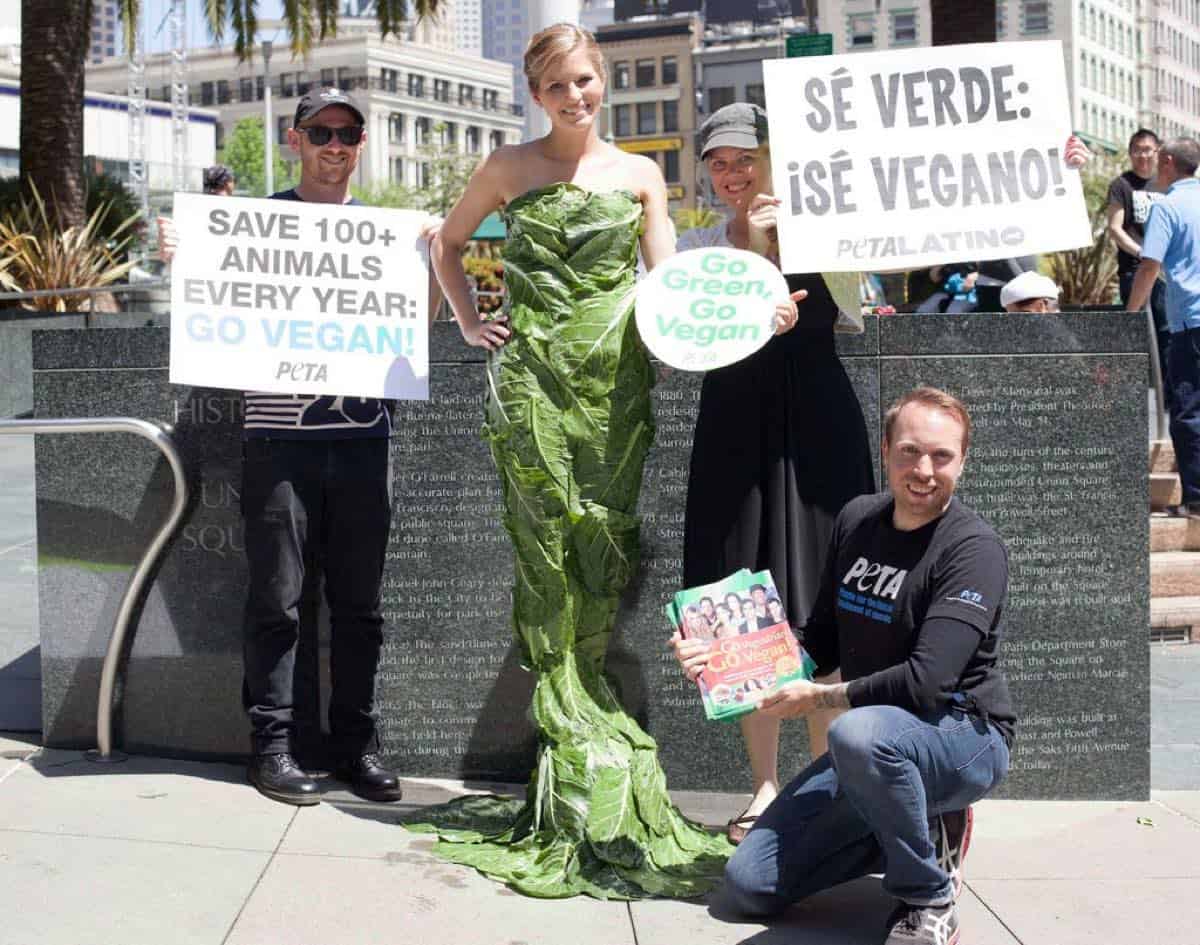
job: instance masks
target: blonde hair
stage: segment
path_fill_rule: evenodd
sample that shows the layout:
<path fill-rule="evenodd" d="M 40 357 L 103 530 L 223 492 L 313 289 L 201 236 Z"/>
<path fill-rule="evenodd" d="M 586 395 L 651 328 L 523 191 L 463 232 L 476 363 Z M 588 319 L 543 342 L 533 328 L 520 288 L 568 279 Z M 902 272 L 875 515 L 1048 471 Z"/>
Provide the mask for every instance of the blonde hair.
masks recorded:
<path fill-rule="evenodd" d="M 564 22 L 551 25 L 532 36 L 524 53 L 523 70 L 531 90 L 536 93 L 541 80 L 547 71 L 558 61 L 582 46 L 587 50 L 590 60 L 603 80 L 607 83 L 607 72 L 603 56 L 594 35 L 587 30 L 576 25 Z"/>

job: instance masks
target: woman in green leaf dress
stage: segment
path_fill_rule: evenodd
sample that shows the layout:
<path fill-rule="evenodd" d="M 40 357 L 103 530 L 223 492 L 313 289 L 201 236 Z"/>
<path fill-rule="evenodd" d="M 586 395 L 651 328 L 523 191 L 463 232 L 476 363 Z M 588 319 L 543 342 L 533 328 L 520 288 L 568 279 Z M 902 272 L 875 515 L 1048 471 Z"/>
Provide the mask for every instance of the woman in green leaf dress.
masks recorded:
<path fill-rule="evenodd" d="M 603 671 L 620 592 L 637 569 L 639 549 L 636 507 L 645 455 L 654 435 L 649 394 L 654 375 L 632 319 L 638 248 L 648 268 L 675 252 L 665 185 L 655 162 L 603 143 L 596 128 L 606 82 L 603 60 L 592 34 L 562 23 L 531 38 L 524 65 L 533 99 L 548 115 L 552 130 L 542 139 L 496 151 L 478 169 L 432 245 L 433 265 L 467 342 L 490 351 L 486 434 L 501 479 L 508 532 L 516 552 L 513 622 L 527 668 L 537 674 L 532 710 L 539 734 L 539 754 L 525 803 L 468 799 L 424 815 L 442 834 L 438 851 L 532 895 L 554 897 L 584 893 L 603 898 L 698 894 L 714 884 L 731 847 L 687 820 L 670 804 L 654 741 L 624 712 Z M 461 248 L 483 218 L 500 206 L 509 227 L 503 257 L 509 307 L 504 317 L 484 322 L 477 311 L 461 265 Z"/>

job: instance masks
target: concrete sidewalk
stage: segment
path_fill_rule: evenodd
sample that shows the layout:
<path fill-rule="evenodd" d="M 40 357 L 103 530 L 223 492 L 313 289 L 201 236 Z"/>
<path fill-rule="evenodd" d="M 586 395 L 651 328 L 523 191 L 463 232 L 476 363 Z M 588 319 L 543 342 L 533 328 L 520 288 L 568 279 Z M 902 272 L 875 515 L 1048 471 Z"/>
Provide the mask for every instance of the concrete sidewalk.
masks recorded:
<path fill-rule="evenodd" d="M 724 910 L 719 892 L 708 901 L 600 902 L 586 898 L 546 901 L 524 898 L 468 870 L 433 858 L 430 838 L 409 833 L 394 823 L 400 813 L 463 792 L 462 784 L 406 780 L 406 801 L 396 805 L 364 804 L 330 781 L 324 805 L 300 810 L 265 800 L 245 784 L 240 767 L 137 757 L 113 766 L 90 763 L 80 753 L 51 750 L 0 736 L 0 945 L 488 945 L 877 945 L 891 902 L 871 877 L 814 897 L 770 925 L 736 920 Z M 964 945 L 1089 945 L 1115 943 L 1166 945 L 1200 942 L 1200 791 L 1157 791 L 1149 803 L 1039 802 L 988 801 L 979 805 L 961 909 Z M 742 796 L 679 794 L 675 798 L 691 817 L 718 825 L 740 808 Z"/>

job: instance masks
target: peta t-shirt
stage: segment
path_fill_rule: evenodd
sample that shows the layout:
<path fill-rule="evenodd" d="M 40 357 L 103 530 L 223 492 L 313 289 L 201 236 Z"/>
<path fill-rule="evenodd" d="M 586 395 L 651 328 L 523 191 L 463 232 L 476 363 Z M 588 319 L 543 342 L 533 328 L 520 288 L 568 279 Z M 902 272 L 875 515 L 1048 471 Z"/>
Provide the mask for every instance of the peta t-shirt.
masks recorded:
<path fill-rule="evenodd" d="M 1130 169 L 1113 180 L 1109 187 L 1108 203 L 1121 205 L 1124 212 L 1122 230 L 1140 245 L 1144 242 L 1144 231 L 1151 205 L 1165 195 L 1154 188 L 1153 180 L 1141 178 Z M 1140 260 L 1118 247 L 1118 272 L 1123 275 L 1136 271 Z"/>
<path fill-rule="evenodd" d="M 1006 552 L 997 534 L 975 513 L 954 498 L 942 517 L 914 531 L 900 531 L 892 523 L 893 501 L 891 494 L 860 496 L 847 504 L 835 523 L 831 551 L 813 615 L 804 631 L 805 643 L 823 674 L 840 665 L 851 705 L 895 705 L 920 714 L 952 702 L 994 723 L 1007 742 L 1012 739 L 1015 717 L 1006 679 L 997 666 L 1008 572 Z"/>
<path fill-rule="evenodd" d="M 283 439 L 341 439 L 389 437 L 392 427 L 392 403 L 377 398 L 361 397 L 246 392 L 244 396 L 244 437 L 248 439 L 278 438 Z M 270 199 L 302 201 L 295 189 L 274 193 Z M 357 199 L 351 199 L 350 205 L 362 205 Z"/>

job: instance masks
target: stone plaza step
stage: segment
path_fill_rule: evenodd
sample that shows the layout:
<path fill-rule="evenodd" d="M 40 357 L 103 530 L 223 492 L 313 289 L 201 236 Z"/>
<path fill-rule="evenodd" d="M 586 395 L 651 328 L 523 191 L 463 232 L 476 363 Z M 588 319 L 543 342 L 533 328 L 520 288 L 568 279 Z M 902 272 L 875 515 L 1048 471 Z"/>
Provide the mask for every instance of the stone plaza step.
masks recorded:
<path fill-rule="evenodd" d="M 1151 629 L 1186 628 L 1192 643 L 1200 643 L 1200 596 L 1189 595 L 1187 596 L 1152 598 L 1150 608 L 1150 625 Z"/>
<path fill-rule="evenodd" d="M 1177 505 L 1182 502 L 1182 492 L 1180 480 L 1177 473 L 1153 472 L 1150 475 L 1150 487 L 1151 509 L 1156 511 L 1165 509 L 1169 506 Z"/>
<path fill-rule="evenodd" d="M 1150 519 L 1150 552 L 1185 551 L 1200 551 L 1200 517 L 1195 516 L 1179 517 L 1153 515 Z"/>
<path fill-rule="evenodd" d="M 1166 551 L 1150 554 L 1151 598 L 1200 596 L 1200 552 L 1192 551 Z"/>
<path fill-rule="evenodd" d="M 1173 473 L 1177 471 L 1174 447 L 1170 439 L 1150 440 L 1150 473 Z"/>

